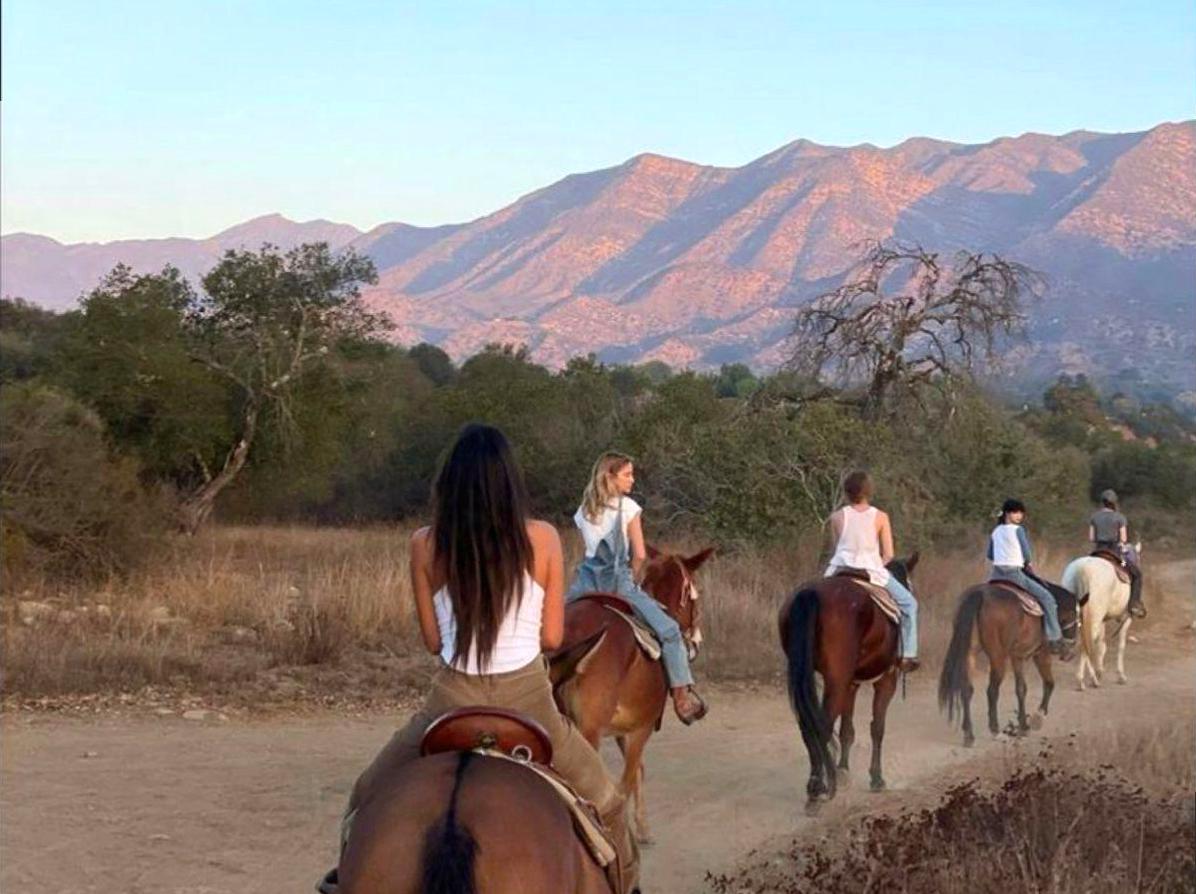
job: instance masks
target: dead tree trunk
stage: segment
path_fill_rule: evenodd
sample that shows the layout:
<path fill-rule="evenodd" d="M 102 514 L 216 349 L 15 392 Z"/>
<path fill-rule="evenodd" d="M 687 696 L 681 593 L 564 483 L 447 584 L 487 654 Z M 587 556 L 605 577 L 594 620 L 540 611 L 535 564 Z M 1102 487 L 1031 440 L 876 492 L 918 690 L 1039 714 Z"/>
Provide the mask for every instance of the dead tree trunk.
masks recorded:
<path fill-rule="evenodd" d="M 237 476 L 246 462 L 255 435 L 260 408 L 258 401 L 251 401 L 246 405 L 242 418 L 241 435 L 230 450 L 220 471 L 214 475 L 205 475 L 205 482 L 195 491 L 184 499 L 178 509 L 178 518 L 181 529 L 189 535 L 194 535 L 211 515 L 216 498 Z"/>

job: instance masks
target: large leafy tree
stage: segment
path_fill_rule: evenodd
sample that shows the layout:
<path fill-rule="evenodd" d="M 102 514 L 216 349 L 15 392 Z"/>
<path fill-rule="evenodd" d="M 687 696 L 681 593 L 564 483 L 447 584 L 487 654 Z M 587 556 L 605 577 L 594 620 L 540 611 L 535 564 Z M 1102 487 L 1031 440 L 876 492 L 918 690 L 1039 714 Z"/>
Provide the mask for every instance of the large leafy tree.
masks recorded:
<path fill-rule="evenodd" d="M 376 279 L 372 261 L 354 253 L 332 254 L 326 244 L 316 243 L 283 253 L 268 245 L 257 251 L 231 251 L 203 278 L 203 292 L 194 290 L 173 267 L 152 275 L 135 275 L 126 267 L 117 267 L 82 303 L 81 317 L 64 357 L 60 379 L 100 412 L 116 442 L 139 453 L 149 473 L 172 482 L 180 494 L 180 525 L 192 533 L 211 515 L 216 498 L 240 475 L 256 445 L 265 441 L 277 457 L 282 447 L 324 421 L 306 400 L 334 393 L 337 378 L 329 370 L 345 358 L 344 345 L 369 340 L 387 326 L 385 319 L 364 307 L 359 287 Z"/>
<path fill-rule="evenodd" d="M 203 290 L 188 303 L 184 319 L 192 357 L 232 389 L 236 405 L 232 438 L 224 447 L 216 465 L 201 464 L 202 482 L 183 499 L 179 512 L 184 529 L 194 531 L 210 516 L 216 498 L 243 470 L 265 415 L 270 415 L 282 433 L 298 429 L 295 394 L 304 374 L 329 362 L 331 352 L 342 342 L 368 340 L 389 326 L 385 318 L 368 310 L 361 298 L 361 285 L 377 281 L 373 261 L 350 251 L 334 256 L 326 243 L 302 245 L 283 254 L 270 245 L 257 252 L 231 251 L 203 279 Z"/>

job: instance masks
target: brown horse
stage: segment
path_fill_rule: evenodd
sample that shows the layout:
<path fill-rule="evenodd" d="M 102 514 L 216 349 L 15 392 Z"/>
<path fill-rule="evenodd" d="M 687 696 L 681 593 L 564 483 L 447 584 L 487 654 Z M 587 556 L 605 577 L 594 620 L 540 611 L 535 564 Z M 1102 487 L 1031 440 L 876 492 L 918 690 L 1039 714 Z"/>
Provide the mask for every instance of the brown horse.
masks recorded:
<path fill-rule="evenodd" d="M 576 834 L 569 809 L 545 781 L 516 762 L 465 752 L 439 754 L 409 762 L 388 779 L 358 810 L 339 868 L 339 894 L 519 894 L 530 891 L 613 894 L 605 873 Z"/>
<path fill-rule="evenodd" d="M 840 721 L 838 768 L 845 776 L 849 768 L 849 752 L 855 737 L 853 714 L 856 695 L 861 682 L 873 682 L 872 747 L 870 773 L 872 791 L 886 787 L 880 766 L 887 708 L 896 690 L 899 649 L 898 627 L 877 608 L 868 592 L 851 578 L 837 576 L 811 582 L 803 586 L 782 605 L 779 617 L 780 639 L 787 657 L 789 695 L 810 760 L 807 810 L 815 809 L 820 798 L 833 798 L 838 785 L 830 747 L 836 721 Z M 888 568 L 905 586 L 920 557 L 915 553 L 907 559 L 890 561 Z M 822 705 L 816 704 L 815 671 L 823 680 Z"/>
<path fill-rule="evenodd" d="M 668 699 L 669 685 L 661 661 L 649 658 L 638 644 L 631 627 L 597 600 L 583 597 L 566 604 L 564 644 L 553 656 L 551 674 L 561 710 L 574 720 L 584 737 L 597 748 L 603 737 L 614 736 L 625 761 L 621 783 L 623 790 L 635 799 L 636 836 L 642 843 L 649 840 L 642 787 L 644 749 L 653 732 L 659 728 Z M 696 571 L 715 551 L 710 547 L 686 558 L 648 548 L 650 559 L 641 582 L 645 591 L 656 599 L 679 625 L 692 660 L 701 644 L 699 593 L 693 582 Z"/>
<path fill-rule="evenodd" d="M 1044 684 L 1039 712 L 1046 716 L 1054 686 L 1051 657 L 1047 648 L 1042 619 L 1023 610 L 1017 595 L 1005 587 L 987 583 L 970 588 L 962 595 L 955 619 L 952 637 L 941 672 L 939 684 L 939 707 L 947 710 L 949 719 L 953 721 L 957 710 L 961 713 L 964 745 L 970 747 L 975 740 L 970 709 L 977 655 L 983 650 L 989 662 L 988 719 L 990 732 L 996 736 L 1000 731 L 997 709 L 1000 689 L 1008 665 L 1012 663 L 1018 707 L 1018 733 L 1024 733 L 1031 728 L 1026 711 L 1027 686 L 1023 666 L 1027 657 L 1033 661 Z M 1076 596 L 1063 587 L 1043 581 L 1058 602 L 1060 623 L 1065 637 L 1074 641 L 1077 617 Z"/>

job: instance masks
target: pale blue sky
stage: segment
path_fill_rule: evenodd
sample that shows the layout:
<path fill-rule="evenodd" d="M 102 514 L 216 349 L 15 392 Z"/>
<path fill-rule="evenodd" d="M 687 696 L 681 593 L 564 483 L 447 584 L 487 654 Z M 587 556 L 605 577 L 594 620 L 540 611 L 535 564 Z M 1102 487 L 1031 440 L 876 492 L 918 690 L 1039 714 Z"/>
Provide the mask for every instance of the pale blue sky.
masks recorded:
<path fill-rule="evenodd" d="M 2 230 L 40 232 L 67 241 L 174 235 L 205 236 L 252 216 L 277 211 L 297 219 L 322 217 L 366 228 L 388 220 L 435 224 L 472 219 L 569 173 L 609 166 L 645 150 L 707 163 L 737 166 L 800 136 L 828 144 L 893 144 L 916 134 L 973 143 L 1029 131 L 1128 131 L 1193 117 L 1196 109 L 1196 5 L 1190 1 L 1029 0 L 926 2 L 648 2 L 544 3 L 171 0 L 108 2 L 65 0 L 5 0 L 3 8 Z"/>

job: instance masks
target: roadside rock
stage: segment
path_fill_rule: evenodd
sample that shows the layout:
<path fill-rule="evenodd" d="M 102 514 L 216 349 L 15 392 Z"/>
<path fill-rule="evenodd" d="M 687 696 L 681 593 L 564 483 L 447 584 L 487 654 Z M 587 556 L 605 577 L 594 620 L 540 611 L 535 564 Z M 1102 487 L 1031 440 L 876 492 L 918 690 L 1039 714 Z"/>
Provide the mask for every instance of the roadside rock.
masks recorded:
<path fill-rule="evenodd" d="M 29 626 L 54 616 L 58 610 L 53 606 L 44 602 L 33 600 L 19 600 L 18 605 L 18 613 L 21 623 Z"/>

